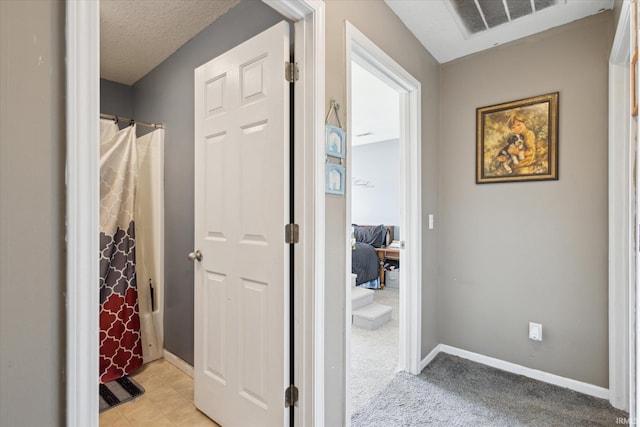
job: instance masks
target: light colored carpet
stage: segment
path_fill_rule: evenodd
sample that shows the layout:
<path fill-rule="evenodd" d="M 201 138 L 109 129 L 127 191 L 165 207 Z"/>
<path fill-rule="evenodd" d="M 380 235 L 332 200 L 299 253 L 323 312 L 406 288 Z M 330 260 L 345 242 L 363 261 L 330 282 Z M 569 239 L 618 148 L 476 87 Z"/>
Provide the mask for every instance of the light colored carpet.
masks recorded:
<path fill-rule="evenodd" d="M 391 321 L 377 329 L 372 331 L 352 326 L 351 343 L 351 409 L 352 414 L 360 410 L 380 392 L 394 377 L 397 370 L 399 351 L 398 331 L 399 327 L 398 308 L 399 289 L 387 288 L 383 290 L 375 290 L 374 302 L 391 306 L 393 311 Z"/>
<path fill-rule="evenodd" d="M 612 408 L 607 401 L 479 364 L 451 355 L 440 353 L 417 377 L 400 371 L 395 377 L 372 401 L 352 416 L 352 427 L 467 426 L 502 426 L 506 427 L 527 426 L 620 426 L 622 420 L 628 419 L 629 414 Z"/>

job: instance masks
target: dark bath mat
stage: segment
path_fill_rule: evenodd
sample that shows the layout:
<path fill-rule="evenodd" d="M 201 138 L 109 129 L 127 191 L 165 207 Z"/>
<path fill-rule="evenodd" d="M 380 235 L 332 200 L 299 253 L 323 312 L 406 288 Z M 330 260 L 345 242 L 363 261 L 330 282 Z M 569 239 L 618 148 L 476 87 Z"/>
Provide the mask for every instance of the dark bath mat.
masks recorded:
<path fill-rule="evenodd" d="M 130 401 L 143 394 L 145 390 L 143 387 L 131 378 L 127 376 L 123 377 L 107 383 L 99 385 L 99 411 L 102 412 L 126 402 Z"/>

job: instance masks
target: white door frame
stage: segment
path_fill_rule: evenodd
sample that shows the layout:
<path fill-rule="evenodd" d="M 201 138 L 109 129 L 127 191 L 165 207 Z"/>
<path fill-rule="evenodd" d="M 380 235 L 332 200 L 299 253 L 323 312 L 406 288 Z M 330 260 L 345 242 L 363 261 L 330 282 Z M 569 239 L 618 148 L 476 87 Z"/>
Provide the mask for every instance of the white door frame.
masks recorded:
<path fill-rule="evenodd" d="M 98 426 L 98 320 L 99 278 L 97 256 L 98 252 L 99 184 L 99 4 L 98 0 L 82 2 L 66 0 L 67 105 L 66 214 L 67 229 L 66 350 L 67 383 L 66 406 L 67 426 Z M 295 144 L 296 179 L 295 216 L 301 227 L 300 244 L 296 245 L 295 254 L 297 263 L 294 275 L 296 284 L 295 317 L 296 382 L 301 396 L 295 418 L 296 425 L 322 426 L 324 422 L 324 315 L 324 149 L 325 19 L 324 2 L 320 0 L 295 0 L 287 1 L 263 0 L 272 8 L 295 22 L 295 42 L 297 58 L 301 70 L 295 93 L 296 112 L 294 133 L 297 141 L 309 141 Z M 85 286 L 93 282 L 97 286 Z"/>
<path fill-rule="evenodd" d="M 421 351 L 422 230 L 421 217 L 421 84 L 389 56 L 348 21 L 346 21 L 346 111 L 352 111 L 351 86 L 352 79 L 351 62 L 356 62 L 398 91 L 400 106 L 400 197 L 401 215 L 400 224 L 407 250 L 402 252 L 402 273 L 400 277 L 400 292 L 399 369 L 415 375 L 420 373 Z M 351 311 L 351 225 L 351 138 L 347 137 L 346 195 L 347 230 L 345 230 L 346 265 L 345 290 L 346 294 L 345 373 L 345 396 L 347 396 L 345 419 L 345 425 L 350 425 L 350 397 Z M 352 114 L 347 114 L 347 130 L 352 129 Z"/>
<path fill-rule="evenodd" d="M 630 71 L 629 67 L 631 46 L 630 21 L 630 3 L 624 1 L 609 62 L 609 309 L 609 400 L 614 407 L 629 411 L 632 420 L 636 417 L 633 401 L 635 393 L 636 373 L 632 361 L 636 358 L 634 316 L 629 314 L 636 312 L 634 290 L 636 279 L 636 260 L 634 246 L 636 227 L 634 223 L 636 208 L 633 202 L 636 198 L 634 187 L 635 178 L 633 174 L 636 148 L 632 144 L 630 124 Z"/>

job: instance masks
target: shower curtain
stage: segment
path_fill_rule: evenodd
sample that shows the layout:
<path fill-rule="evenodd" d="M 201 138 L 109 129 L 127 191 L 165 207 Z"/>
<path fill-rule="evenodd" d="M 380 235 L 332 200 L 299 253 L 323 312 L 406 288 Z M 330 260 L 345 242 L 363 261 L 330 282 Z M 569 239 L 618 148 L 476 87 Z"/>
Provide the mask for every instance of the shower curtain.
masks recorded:
<path fill-rule="evenodd" d="M 163 337 L 164 273 L 164 183 L 163 175 L 164 167 L 164 129 L 158 129 L 137 139 L 138 184 L 135 210 L 136 226 L 136 250 L 138 288 L 144 364 L 163 357 Z"/>
<path fill-rule="evenodd" d="M 163 154 L 164 130 L 157 130 L 136 140 L 136 125 L 120 130 L 114 121 L 101 120 L 100 198 L 100 382 L 104 383 L 119 378 L 132 372 L 143 364 L 162 357 L 163 341 L 162 333 L 163 259 Z"/>
<path fill-rule="evenodd" d="M 142 365 L 142 351 L 135 265 L 135 231 L 134 212 L 137 177 L 137 157 L 135 139 L 135 126 L 130 126 L 118 132 L 111 138 L 101 141 L 100 152 L 100 334 L 100 382 L 105 383 L 122 377 L 130 373 Z"/>

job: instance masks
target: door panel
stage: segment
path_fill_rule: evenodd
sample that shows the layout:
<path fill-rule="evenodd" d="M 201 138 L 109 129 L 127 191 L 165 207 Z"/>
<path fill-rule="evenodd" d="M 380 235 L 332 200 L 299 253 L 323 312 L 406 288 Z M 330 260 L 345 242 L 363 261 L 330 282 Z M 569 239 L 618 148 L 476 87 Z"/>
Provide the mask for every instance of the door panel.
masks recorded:
<path fill-rule="evenodd" d="M 208 308 L 205 328 L 204 332 L 208 339 L 207 348 L 205 349 L 205 370 L 206 374 L 216 381 L 225 384 L 227 375 L 226 368 L 226 359 L 225 354 L 227 349 L 225 345 L 226 341 L 227 326 L 226 321 L 227 316 L 226 311 L 226 277 L 222 275 L 210 273 L 207 276 L 207 282 L 203 289 L 205 294 L 204 301 Z"/>
<path fill-rule="evenodd" d="M 195 266 L 195 348 L 194 363 L 195 405 L 222 426 L 282 426 L 289 421 L 284 405 L 284 391 L 289 383 L 289 250 L 284 241 L 284 226 L 289 220 L 289 85 L 284 76 L 284 63 L 289 59 L 289 27 L 285 21 L 195 69 L 195 248 L 201 250 L 202 258 Z"/>

